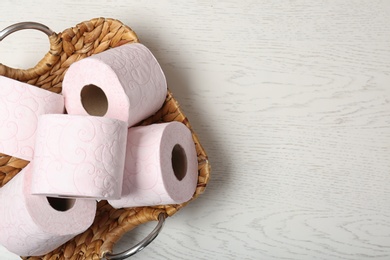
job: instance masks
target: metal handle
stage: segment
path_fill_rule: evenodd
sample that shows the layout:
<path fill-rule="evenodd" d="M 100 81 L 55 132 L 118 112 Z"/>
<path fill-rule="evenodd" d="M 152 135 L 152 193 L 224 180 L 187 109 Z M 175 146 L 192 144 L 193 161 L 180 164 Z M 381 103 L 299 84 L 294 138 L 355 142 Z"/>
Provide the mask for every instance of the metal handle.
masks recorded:
<path fill-rule="evenodd" d="M 6 37 L 11 34 L 17 31 L 27 29 L 33 29 L 41 31 L 45 33 L 46 35 L 50 36 L 55 32 L 48 27 L 47 26 L 40 23 L 34 22 L 20 22 L 22 23 L 18 23 L 11 25 L 0 31 L 0 41 L 1 41 Z"/>
<path fill-rule="evenodd" d="M 110 253 L 106 253 L 104 256 L 105 259 L 110 260 L 120 260 L 125 259 L 139 252 L 145 248 L 147 246 L 157 237 L 161 230 L 164 224 L 166 217 L 165 213 L 160 213 L 158 217 L 158 224 L 148 236 L 136 245 L 133 247 L 127 250 L 117 254 Z"/>

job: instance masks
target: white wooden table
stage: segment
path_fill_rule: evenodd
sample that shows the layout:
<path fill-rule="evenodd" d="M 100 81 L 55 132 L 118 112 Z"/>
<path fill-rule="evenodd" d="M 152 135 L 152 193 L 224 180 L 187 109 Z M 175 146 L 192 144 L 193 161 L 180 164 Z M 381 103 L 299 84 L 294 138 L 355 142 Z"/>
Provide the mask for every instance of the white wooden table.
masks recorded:
<path fill-rule="evenodd" d="M 119 19 L 134 29 L 144 44 L 152 50 L 160 62 L 167 76 L 169 86 L 190 120 L 209 156 L 212 167 L 211 179 L 205 194 L 168 220 L 160 236 L 133 259 L 287 259 L 291 260 L 332 259 L 390 259 L 390 0 L 262 1 L 108 1 L 104 0 L 84 1 L 38 1 L 0 1 L 0 28 L 22 21 L 35 21 L 45 23 L 57 32 L 83 21 L 102 16 Z M 41 33 L 24 31 L 12 36 L 0 43 L 0 62 L 17 67 L 27 68 L 32 66 L 46 53 L 48 46 L 47 38 Z M 116 248 L 120 250 L 134 244 L 152 229 L 155 223 L 151 223 L 128 234 Z M 19 258 L 0 247 L 0 259 L 17 259 Z"/>

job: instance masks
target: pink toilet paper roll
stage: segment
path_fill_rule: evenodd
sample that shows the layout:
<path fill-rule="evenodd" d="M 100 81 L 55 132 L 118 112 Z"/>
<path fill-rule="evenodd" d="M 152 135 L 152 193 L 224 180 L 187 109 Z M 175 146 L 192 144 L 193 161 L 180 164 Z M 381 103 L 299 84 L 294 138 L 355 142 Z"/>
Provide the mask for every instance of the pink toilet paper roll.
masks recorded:
<path fill-rule="evenodd" d="M 69 114 L 73 114 L 103 116 L 118 119 L 127 122 L 129 127 L 153 114 L 161 107 L 165 99 L 167 92 L 167 84 L 163 71 L 155 58 L 149 50 L 142 44 L 135 43 L 133 44 L 126 44 L 106 51 L 81 60 L 72 64 L 64 76 L 63 85 L 63 94 L 65 97 L 65 105 Z"/>
<path fill-rule="evenodd" d="M 122 121 L 109 118 L 73 115 L 44 115 L 40 117 L 37 130 L 32 186 L 32 193 L 57 197 L 71 197 L 101 199 L 118 199 L 121 193 L 125 160 L 127 133 L 127 124 Z"/>
<path fill-rule="evenodd" d="M 46 90 L 2 76 L 0 76 L 0 152 L 26 160 L 31 160 L 34 152 L 35 135 L 36 127 L 39 115 L 50 113 L 64 113 L 64 101 L 63 96 Z"/>
<path fill-rule="evenodd" d="M 0 189 L 0 243 L 10 251 L 21 256 L 37 256 L 46 254 L 69 240 L 75 236 L 85 231 L 93 222 L 96 211 L 96 201 L 79 199 L 58 199 L 48 198 L 44 196 L 32 195 L 29 193 L 32 170 L 32 165 L 30 164 L 13 178 L 10 182 Z"/>
<path fill-rule="evenodd" d="M 128 130 L 127 148 L 125 170 L 122 192 L 122 197 L 118 200 L 109 200 L 109 203 L 116 208 L 146 206 L 181 203 L 189 200 L 193 195 L 196 188 L 198 175 L 197 162 L 197 156 L 194 144 L 190 130 L 183 124 L 178 122 L 166 123 L 135 127 Z"/>

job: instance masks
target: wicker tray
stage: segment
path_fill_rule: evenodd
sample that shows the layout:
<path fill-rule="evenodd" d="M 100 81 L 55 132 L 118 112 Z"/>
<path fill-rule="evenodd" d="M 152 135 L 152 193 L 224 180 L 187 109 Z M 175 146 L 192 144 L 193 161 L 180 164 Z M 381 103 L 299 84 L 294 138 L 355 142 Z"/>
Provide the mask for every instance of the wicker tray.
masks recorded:
<path fill-rule="evenodd" d="M 163 216 L 171 216 L 187 204 L 198 197 L 204 191 L 209 179 L 210 167 L 207 156 L 191 126 L 188 120 L 179 107 L 178 103 L 169 90 L 165 102 L 161 109 L 154 115 L 139 124 L 146 125 L 159 122 L 179 121 L 186 125 L 192 132 L 193 139 L 196 146 L 198 161 L 198 182 L 196 192 L 190 201 L 182 204 L 172 205 L 164 205 L 153 207 L 144 207 L 120 209 L 114 209 L 105 201 L 99 201 L 94 222 L 90 228 L 58 248 L 44 256 L 38 257 L 23 257 L 23 259 L 51 259 L 100 259 L 109 256 L 115 243 L 127 232 L 144 223 L 155 220 L 161 220 Z M 97 18 L 79 24 L 60 33 L 51 32 L 49 28 L 40 28 L 49 35 L 50 50 L 35 67 L 27 70 L 15 69 L 0 64 L 0 75 L 8 77 L 40 87 L 53 92 L 60 93 L 62 89 L 62 82 L 64 74 L 68 68 L 73 62 L 114 47 L 139 41 L 137 35 L 127 26 L 115 19 L 103 18 Z M 4 185 L 23 169 L 29 162 L 0 153 L 0 187 Z M 23 29 L 32 27 L 26 26 Z"/>

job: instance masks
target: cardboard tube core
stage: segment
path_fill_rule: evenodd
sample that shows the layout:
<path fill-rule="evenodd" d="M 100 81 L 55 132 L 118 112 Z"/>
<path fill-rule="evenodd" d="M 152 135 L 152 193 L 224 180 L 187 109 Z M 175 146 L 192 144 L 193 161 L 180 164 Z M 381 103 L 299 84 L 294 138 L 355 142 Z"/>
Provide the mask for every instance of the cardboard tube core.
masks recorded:
<path fill-rule="evenodd" d="M 75 199 L 60 198 L 50 197 L 46 197 L 48 201 L 52 208 L 58 211 L 64 212 L 70 210 L 74 205 L 76 201 Z"/>
<path fill-rule="evenodd" d="M 91 84 L 87 85 L 85 85 L 81 91 L 81 102 L 84 108 L 89 115 L 96 116 L 103 116 L 107 113 L 108 107 L 108 100 L 106 95 L 102 89 L 95 85 Z"/>
<path fill-rule="evenodd" d="M 178 144 L 177 144 L 173 147 L 172 154 L 172 160 L 171 158 L 172 163 L 172 167 L 175 175 L 178 180 L 181 181 L 185 176 L 187 172 L 187 157 L 184 149 Z"/>

